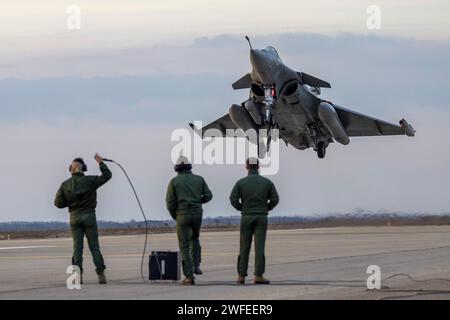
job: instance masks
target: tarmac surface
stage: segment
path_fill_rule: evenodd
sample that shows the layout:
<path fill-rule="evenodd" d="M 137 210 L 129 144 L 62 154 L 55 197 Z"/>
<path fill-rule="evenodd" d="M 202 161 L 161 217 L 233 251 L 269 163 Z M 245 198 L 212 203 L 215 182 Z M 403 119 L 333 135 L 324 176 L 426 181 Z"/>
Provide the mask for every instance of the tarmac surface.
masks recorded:
<path fill-rule="evenodd" d="M 450 226 L 385 227 L 346 227 L 317 229 L 269 230 L 266 248 L 266 275 L 273 283 L 269 285 L 253 285 L 253 255 L 251 255 L 249 274 L 246 286 L 236 286 L 236 262 L 239 240 L 238 232 L 202 232 L 201 237 L 203 252 L 202 267 L 204 274 L 196 278 L 197 286 L 186 287 L 174 282 L 144 283 L 140 277 L 140 263 L 144 239 L 143 235 L 102 237 L 100 241 L 107 268 L 106 274 L 110 282 L 106 285 L 98 285 L 91 257 L 85 244 L 84 283 L 80 289 L 69 290 L 66 286 L 66 269 L 71 262 L 71 238 L 35 240 L 0 240 L 0 299 L 219 299 L 224 300 L 247 299 L 450 299 Z M 177 250 L 176 234 L 151 234 L 148 240 L 148 252 L 155 250 Z M 381 269 L 381 290 L 367 290 L 367 267 L 375 264 Z M 145 274 L 148 275 L 148 257 L 145 264 Z"/>

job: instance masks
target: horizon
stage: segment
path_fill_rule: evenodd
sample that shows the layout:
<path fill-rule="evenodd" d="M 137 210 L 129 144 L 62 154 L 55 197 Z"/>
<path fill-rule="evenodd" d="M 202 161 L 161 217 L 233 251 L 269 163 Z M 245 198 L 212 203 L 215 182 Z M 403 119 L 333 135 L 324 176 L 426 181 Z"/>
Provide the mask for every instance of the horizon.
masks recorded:
<path fill-rule="evenodd" d="M 325 213 L 318 213 L 307 215 L 293 214 L 295 215 L 277 215 L 269 214 L 269 219 L 321 219 L 332 218 L 355 217 L 353 218 L 364 217 L 388 216 L 397 217 L 409 217 L 413 218 L 426 217 L 439 217 L 450 216 L 450 211 L 445 211 L 437 213 L 423 212 L 408 212 L 386 211 L 370 211 L 361 210 L 361 211 Z M 23 224 L 34 223 L 38 224 L 41 223 L 61 223 L 65 224 L 69 221 L 55 220 L 30 220 L 26 221 L 22 220 L 13 220 L 9 221 L 0 221 L 0 225 L 19 223 L 25 223 Z M 135 223 L 143 223 L 145 219 L 132 218 L 129 220 L 107 220 L 99 219 L 98 223 L 116 223 L 120 224 Z M 207 216 L 203 216 L 203 221 L 207 220 L 226 219 L 240 219 L 241 215 L 238 213 L 226 216 L 219 215 Z M 165 219 L 147 219 L 147 222 L 169 222 L 176 223 L 170 216 Z"/>

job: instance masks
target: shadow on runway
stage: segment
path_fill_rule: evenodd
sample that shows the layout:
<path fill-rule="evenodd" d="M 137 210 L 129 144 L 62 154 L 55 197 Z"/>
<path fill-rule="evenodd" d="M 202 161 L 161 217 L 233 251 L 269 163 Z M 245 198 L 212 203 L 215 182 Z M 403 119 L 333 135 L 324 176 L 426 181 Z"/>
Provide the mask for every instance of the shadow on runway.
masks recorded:
<path fill-rule="evenodd" d="M 253 281 L 248 281 L 245 285 L 237 284 L 236 281 L 206 281 L 196 280 L 195 287 L 222 286 L 234 286 L 238 287 L 259 286 L 322 286 L 343 287 L 366 288 L 365 282 L 361 280 L 299 280 L 277 280 L 271 281 L 271 283 L 267 285 L 257 285 L 253 284 Z M 144 285 L 175 286 L 181 286 L 181 282 L 169 281 L 151 281 L 143 282 L 138 278 L 134 278 L 132 279 L 112 280 L 108 280 L 111 284 Z"/>
<path fill-rule="evenodd" d="M 392 294 L 389 296 L 380 297 L 378 300 L 386 300 L 405 299 L 417 297 L 421 296 L 434 295 L 446 295 L 444 294 L 450 295 L 450 291 L 442 290 L 435 290 L 413 289 L 405 290 L 391 289 L 386 289 L 388 290 L 383 289 L 381 290 L 377 290 L 377 293 L 387 293 Z M 394 293 L 398 293 L 407 294 L 405 295 L 392 295 Z"/>
<path fill-rule="evenodd" d="M 231 286 L 244 288 L 257 287 L 271 287 L 296 286 L 300 287 L 305 286 L 330 287 L 339 288 L 357 288 L 362 289 L 361 291 L 375 295 L 374 299 L 383 300 L 406 299 L 418 297 L 423 297 L 431 295 L 449 295 L 450 299 L 450 290 L 420 289 L 396 289 L 384 284 L 381 289 L 375 290 L 371 290 L 367 289 L 365 280 L 358 279 L 336 280 L 304 280 L 296 279 L 274 280 L 268 285 L 254 285 L 250 278 L 246 285 L 237 284 L 236 281 L 203 281 L 199 279 L 194 287 Z M 143 282 L 140 277 L 113 280 L 108 278 L 108 283 L 113 286 L 127 285 L 140 286 L 157 286 L 171 288 L 182 286 L 180 281 L 149 281 Z M 420 283 L 435 281 L 441 282 L 450 281 L 449 279 L 430 279 L 418 280 L 413 278 L 407 274 L 394 274 L 382 280 L 385 283 L 389 280 L 396 277 L 405 277 L 410 278 L 411 282 Z M 32 288 L 28 288 L 6 291 L 0 291 L 0 294 L 14 293 L 47 289 L 59 289 L 66 286 L 62 284 L 61 285 L 47 286 Z M 85 285 L 97 285 L 96 281 L 85 282 Z"/>

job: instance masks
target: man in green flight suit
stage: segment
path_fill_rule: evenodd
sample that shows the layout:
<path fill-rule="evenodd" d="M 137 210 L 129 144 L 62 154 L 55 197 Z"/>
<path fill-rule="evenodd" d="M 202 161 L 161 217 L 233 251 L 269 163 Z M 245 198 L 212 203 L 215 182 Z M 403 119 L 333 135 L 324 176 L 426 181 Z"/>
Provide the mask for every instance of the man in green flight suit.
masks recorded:
<path fill-rule="evenodd" d="M 71 177 L 62 183 L 55 197 L 55 206 L 59 208 L 64 208 L 68 207 L 70 214 L 70 225 L 73 242 L 73 251 L 72 264 L 78 266 L 81 272 L 80 277 L 83 271 L 82 265 L 83 259 L 83 239 L 85 234 L 91 252 L 100 284 L 106 284 L 106 278 L 104 273 L 105 267 L 99 244 L 97 224 L 95 210 L 97 203 L 97 199 L 96 190 L 112 178 L 112 173 L 104 162 L 102 157 L 96 154 L 95 159 L 100 166 L 101 176 L 88 176 L 83 173 L 87 171 L 87 167 L 82 158 L 78 158 L 74 159 L 69 168 Z"/>
<path fill-rule="evenodd" d="M 195 285 L 194 273 L 198 275 L 203 274 L 200 268 L 201 256 L 201 249 L 199 237 L 202 220 L 202 204 L 209 202 L 212 198 L 212 194 L 205 181 L 201 176 L 192 173 L 192 166 L 186 157 L 181 156 L 177 160 L 176 164 L 174 168 L 177 174 L 170 182 L 167 189 L 166 198 L 167 208 L 177 224 L 177 234 L 182 261 L 183 271 L 185 278 L 182 282 L 183 285 Z"/>
<path fill-rule="evenodd" d="M 255 259 L 254 284 L 268 284 L 270 283 L 263 275 L 265 271 L 265 244 L 268 222 L 268 212 L 274 208 L 279 202 L 279 197 L 276 189 L 274 185 L 270 180 L 259 175 L 259 163 L 257 158 L 249 158 L 246 162 L 246 167 L 248 171 L 248 176 L 241 179 L 234 185 L 230 197 L 230 201 L 233 207 L 242 212 L 240 230 L 240 253 L 238 259 L 238 284 L 245 284 L 245 278 L 247 275 L 249 256 L 253 235 L 255 239 Z"/>

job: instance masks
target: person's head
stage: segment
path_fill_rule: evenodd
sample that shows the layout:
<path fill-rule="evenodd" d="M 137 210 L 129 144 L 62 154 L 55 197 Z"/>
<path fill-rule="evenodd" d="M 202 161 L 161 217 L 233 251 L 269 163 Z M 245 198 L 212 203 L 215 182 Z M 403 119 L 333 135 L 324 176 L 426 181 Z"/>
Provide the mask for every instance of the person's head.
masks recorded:
<path fill-rule="evenodd" d="M 246 169 L 250 171 L 251 170 L 259 170 L 259 161 L 258 159 L 254 157 L 251 157 L 246 160 Z"/>
<path fill-rule="evenodd" d="M 83 172 L 87 171 L 87 167 L 83 159 L 81 158 L 75 158 L 72 162 L 69 168 L 70 173 L 74 174 L 75 173 L 79 172 Z"/>
<path fill-rule="evenodd" d="M 182 156 L 180 156 L 177 160 L 175 166 L 174 165 L 174 170 L 177 172 L 189 171 L 192 170 L 192 166 L 188 159 L 186 157 Z"/>

